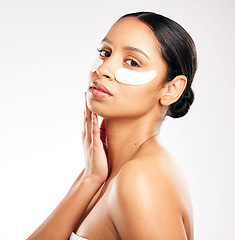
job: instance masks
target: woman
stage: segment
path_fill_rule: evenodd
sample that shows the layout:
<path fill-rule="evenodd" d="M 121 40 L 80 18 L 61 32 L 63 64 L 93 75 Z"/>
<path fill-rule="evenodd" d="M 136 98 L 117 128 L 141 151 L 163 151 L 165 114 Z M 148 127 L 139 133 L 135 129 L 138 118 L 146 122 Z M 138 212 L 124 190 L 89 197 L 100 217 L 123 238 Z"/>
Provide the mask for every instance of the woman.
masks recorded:
<path fill-rule="evenodd" d="M 176 118 L 184 116 L 188 111 L 194 99 L 191 85 L 197 67 L 196 52 L 193 41 L 186 31 L 179 25 L 171 20 L 155 13 L 140 12 L 123 16 L 111 28 L 100 44 L 99 56 L 91 70 L 88 90 L 86 94 L 86 108 L 85 112 L 83 138 L 85 158 L 85 167 L 63 200 L 48 218 L 28 239 L 87 239 L 91 240 L 116 239 L 128 240 L 133 239 L 172 239 L 176 240 L 193 239 L 193 212 L 189 193 L 184 179 L 179 167 L 164 147 L 159 144 L 158 137 L 162 122 L 167 115 Z M 104 119 L 99 130 L 97 115 L 101 115 Z"/>

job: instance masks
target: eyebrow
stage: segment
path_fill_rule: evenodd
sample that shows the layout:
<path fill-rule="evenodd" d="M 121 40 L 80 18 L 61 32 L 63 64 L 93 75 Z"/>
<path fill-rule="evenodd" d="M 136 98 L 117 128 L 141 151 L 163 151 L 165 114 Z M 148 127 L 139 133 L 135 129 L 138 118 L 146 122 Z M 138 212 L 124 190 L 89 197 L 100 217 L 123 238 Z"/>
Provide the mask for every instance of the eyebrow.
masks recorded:
<path fill-rule="evenodd" d="M 148 59 L 149 59 L 148 55 L 140 49 L 138 48 L 133 47 L 129 46 L 125 46 L 123 49 L 125 50 L 132 51 L 139 53 L 143 55 Z M 106 44 L 112 45 L 112 43 L 109 39 L 105 38 L 101 41 L 104 42 L 108 43 Z"/>
<path fill-rule="evenodd" d="M 148 59 L 149 59 L 149 58 L 145 52 L 144 52 L 140 49 L 134 47 L 126 46 L 122 49 L 132 51 L 139 53 L 143 55 Z"/>
<path fill-rule="evenodd" d="M 105 42 L 110 45 L 112 45 L 112 43 L 109 39 L 105 38 L 100 42 Z"/>

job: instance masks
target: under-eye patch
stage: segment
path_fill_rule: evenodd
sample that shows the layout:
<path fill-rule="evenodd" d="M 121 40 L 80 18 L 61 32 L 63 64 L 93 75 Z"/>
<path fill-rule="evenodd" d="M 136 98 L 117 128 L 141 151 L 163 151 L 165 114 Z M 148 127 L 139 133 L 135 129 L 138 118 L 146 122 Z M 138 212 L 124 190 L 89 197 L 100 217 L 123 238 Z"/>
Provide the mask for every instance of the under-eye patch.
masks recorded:
<path fill-rule="evenodd" d="M 157 72 L 154 70 L 146 72 L 139 72 L 135 71 L 125 68 L 121 68 L 116 71 L 115 76 L 116 80 L 121 83 L 129 85 L 142 85 L 148 83 L 154 79 L 157 75 Z M 103 60 L 98 57 L 97 57 L 93 63 L 90 69 L 91 72 L 95 72 L 103 63 Z"/>
<path fill-rule="evenodd" d="M 90 68 L 91 73 L 92 72 L 96 72 L 100 65 L 101 66 L 103 64 L 103 60 L 98 57 L 96 57 L 96 58 L 92 64 Z"/>
<path fill-rule="evenodd" d="M 146 72 L 138 72 L 125 68 L 121 68 L 116 71 L 115 76 L 116 80 L 121 83 L 131 85 L 142 85 L 147 83 L 151 81 L 157 76 L 157 72 L 154 70 Z"/>

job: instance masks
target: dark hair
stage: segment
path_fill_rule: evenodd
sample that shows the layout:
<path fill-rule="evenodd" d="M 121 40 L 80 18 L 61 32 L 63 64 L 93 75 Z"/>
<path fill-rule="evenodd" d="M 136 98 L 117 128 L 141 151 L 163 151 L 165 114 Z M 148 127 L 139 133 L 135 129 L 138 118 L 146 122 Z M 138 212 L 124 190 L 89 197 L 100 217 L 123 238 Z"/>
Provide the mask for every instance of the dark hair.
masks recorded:
<path fill-rule="evenodd" d="M 182 26 L 170 19 L 161 15 L 155 13 L 149 12 L 138 12 L 124 15 L 118 20 L 128 17 L 135 17 L 144 23 L 152 30 L 161 46 L 160 45 L 160 50 L 163 61 L 167 64 L 167 71 L 164 83 L 168 82 L 174 79 L 177 75 L 182 75 L 186 76 L 187 80 L 187 84 L 185 89 L 178 101 L 170 105 L 166 115 L 170 116 L 174 118 L 178 118 L 184 116 L 188 111 L 194 100 L 194 94 L 191 86 L 195 73 L 197 69 L 197 59 L 196 48 L 194 43 L 191 37 Z"/>

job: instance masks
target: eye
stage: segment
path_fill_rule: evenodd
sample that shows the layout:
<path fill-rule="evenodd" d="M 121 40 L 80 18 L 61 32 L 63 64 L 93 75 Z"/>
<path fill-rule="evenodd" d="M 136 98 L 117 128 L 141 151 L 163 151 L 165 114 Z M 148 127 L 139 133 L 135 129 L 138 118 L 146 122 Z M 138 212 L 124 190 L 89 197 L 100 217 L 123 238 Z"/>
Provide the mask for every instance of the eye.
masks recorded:
<path fill-rule="evenodd" d="M 111 55 L 111 53 L 109 51 L 101 49 L 97 49 L 97 50 L 99 53 L 100 57 L 110 57 Z"/>
<path fill-rule="evenodd" d="M 127 59 L 129 60 L 126 60 L 126 63 L 131 66 L 134 67 L 140 67 L 138 63 L 135 61 L 131 59 Z"/>

